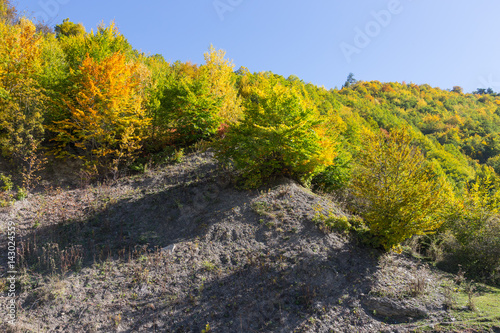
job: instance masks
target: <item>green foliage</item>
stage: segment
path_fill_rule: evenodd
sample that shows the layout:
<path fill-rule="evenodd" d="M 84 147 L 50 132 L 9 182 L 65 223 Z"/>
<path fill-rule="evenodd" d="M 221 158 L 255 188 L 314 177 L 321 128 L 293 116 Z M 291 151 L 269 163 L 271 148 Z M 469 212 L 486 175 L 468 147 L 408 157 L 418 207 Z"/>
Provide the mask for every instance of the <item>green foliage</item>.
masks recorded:
<path fill-rule="evenodd" d="M 158 66 L 164 69 L 163 76 L 158 76 L 153 73 L 155 82 L 154 93 L 155 99 L 150 102 L 150 111 L 153 129 L 151 144 L 154 150 L 161 150 L 167 145 L 177 145 L 188 146 L 198 141 L 210 139 L 217 131 L 222 121 L 218 114 L 223 99 L 211 93 L 210 82 L 206 72 L 202 72 L 195 65 L 176 63 L 171 67 L 164 63 Z"/>
<path fill-rule="evenodd" d="M 402 241 L 414 235 L 430 233 L 438 228 L 443 223 L 439 215 L 446 202 L 445 190 L 447 185 L 436 176 L 431 167 L 426 163 L 425 158 L 421 151 L 412 144 L 412 139 L 406 128 L 400 128 L 387 133 L 366 133 L 366 147 L 360 154 L 359 163 L 353 175 L 352 190 L 361 202 L 363 215 L 373 237 L 374 246 L 381 246 L 387 250 L 397 248 Z"/>
<path fill-rule="evenodd" d="M 343 88 L 348 88 L 356 83 L 358 81 L 354 78 L 354 74 L 353 73 L 349 73 L 348 77 L 347 77 L 346 81 L 343 86 Z"/>
<path fill-rule="evenodd" d="M 492 280 L 497 279 L 499 268 L 498 177 L 500 166 L 500 96 L 491 89 L 479 89 L 472 94 L 466 94 L 457 86 L 448 91 L 425 85 L 357 81 L 351 73 L 341 90 L 318 87 L 292 75 L 286 78 L 270 72 L 252 74 L 244 66 L 235 72 L 231 61 L 225 59 L 224 51 L 210 47 L 202 65 L 178 62 L 171 64 L 160 55 L 148 56 L 135 51 L 113 23 L 87 32 L 83 26 L 66 19 L 55 27 L 56 34 L 45 32 L 28 20 L 19 18 L 10 0 L 0 0 L 0 147 L 2 154 L 17 166 L 18 175 L 26 192 L 35 186 L 44 163 L 42 148 L 54 148 L 50 142 L 57 141 L 59 153 L 84 159 L 90 171 L 117 173 L 119 167 L 127 166 L 140 157 L 130 168 L 145 172 L 150 162 L 169 163 L 182 161 L 185 146 L 205 147 L 214 137 L 217 156 L 225 165 L 234 165 L 245 188 L 257 187 L 267 180 L 280 175 L 288 176 L 327 192 L 351 187 L 360 200 L 354 211 L 361 211 L 365 219 L 360 221 L 333 216 L 323 225 L 340 231 L 356 230 L 361 239 L 389 249 L 411 235 L 430 232 L 440 225 L 443 193 L 448 191 L 444 178 L 454 190 L 456 210 L 441 229 L 448 256 L 454 256 L 473 275 Z M 0 175 L 0 187 L 11 190 L 13 185 L 8 177 Z M 11 203 L 12 194 L 2 193 L 3 203 Z M 411 126 L 411 135 L 397 129 L 403 126 Z M 381 127 L 385 134 L 375 134 Z"/>
<path fill-rule="evenodd" d="M 0 173 L 0 190 L 6 192 L 10 191 L 13 187 L 13 183 L 11 177 L 2 173 Z"/>
<path fill-rule="evenodd" d="M 313 219 L 314 222 L 321 228 L 325 229 L 329 231 L 336 231 L 342 233 L 346 233 L 350 231 L 353 227 L 350 223 L 348 217 L 343 215 L 338 215 L 331 211 L 329 211 L 327 216 L 321 213 L 317 213 Z"/>
<path fill-rule="evenodd" d="M 352 173 L 351 164 L 351 157 L 348 151 L 342 150 L 334 159 L 334 164 L 325 168 L 326 169 L 314 176 L 312 180 L 313 188 L 326 192 L 333 192 L 339 190 L 343 188 L 347 185 L 351 178 Z"/>
<path fill-rule="evenodd" d="M 464 188 L 463 193 L 455 205 L 456 209 L 445 226 L 451 232 L 454 237 L 444 244 L 449 256 L 459 261 L 465 271 L 472 277 L 487 280 L 498 283 L 500 282 L 500 193 L 498 189 L 498 181 L 491 172 L 485 174 Z"/>
<path fill-rule="evenodd" d="M 24 200 L 27 196 L 27 194 L 28 194 L 26 189 L 22 187 L 17 187 L 17 190 L 16 199 L 20 201 Z"/>
<path fill-rule="evenodd" d="M 307 182 L 317 173 L 323 170 L 327 166 L 333 164 L 334 150 L 326 149 L 322 145 L 321 138 L 314 129 L 321 123 L 316 119 L 314 110 L 308 106 L 297 91 L 285 87 L 272 78 L 261 76 L 259 86 L 253 88 L 251 97 L 244 106 L 244 119 L 238 124 L 229 129 L 225 137 L 216 144 L 217 156 L 222 162 L 233 165 L 239 171 L 244 187 L 253 188 L 260 186 L 264 181 L 274 176 L 282 175 L 291 177 L 297 180 Z"/>
<path fill-rule="evenodd" d="M 342 215 L 336 213 L 330 210 L 328 212 L 326 215 L 322 212 L 322 208 L 319 206 L 314 209 L 317 211 L 313 218 L 313 222 L 322 230 L 326 232 L 335 232 L 342 233 L 346 234 L 350 232 L 355 232 L 360 239 L 365 240 L 371 239 L 372 236 L 369 233 L 369 229 L 366 225 L 363 219 L 359 216 L 353 215 L 349 217 Z"/>
<path fill-rule="evenodd" d="M 60 121 L 67 117 L 67 109 L 62 104 L 61 98 L 63 94 L 67 93 L 71 84 L 69 79 L 71 76 L 70 69 L 66 60 L 66 56 L 59 42 L 53 34 L 48 34 L 43 39 L 41 47 L 41 55 L 42 69 L 38 77 L 38 81 L 49 101 L 45 105 L 44 124 L 50 124 L 56 121 Z M 53 133 L 45 133 L 46 138 L 50 139 Z"/>
<path fill-rule="evenodd" d="M 66 55 L 66 60 L 69 66 L 73 71 L 77 71 L 79 67 L 86 58 L 87 54 L 98 62 L 118 52 L 124 54 L 127 58 L 131 58 L 132 52 L 132 48 L 125 37 L 119 31 L 113 21 L 108 27 L 102 24 L 97 28 L 97 32 L 93 30 L 89 33 L 70 34 L 67 36 L 63 34 L 58 35 L 59 40 L 61 47 Z"/>
<path fill-rule="evenodd" d="M 61 24 L 55 26 L 55 29 L 56 37 L 60 38 L 60 37 L 64 36 L 68 37 L 71 36 L 75 36 L 82 35 L 86 33 L 84 26 L 80 23 L 76 24 L 70 21 L 69 22 L 69 18 L 65 18 Z"/>
<path fill-rule="evenodd" d="M 198 80 L 189 80 L 185 79 L 178 82 L 171 88 L 175 89 L 174 97 L 166 103 L 168 115 L 167 116 L 170 121 L 167 128 L 170 130 L 172 141 L 182 145 L 189 145 L 201 140 L 211 138 L 216 132 L 220 125 L 221 121 L 217 114 L 221 101 L 210 93 L 207 81 L 202 78 Z M 168 95 L 172 96 L 172 91 Z"/>

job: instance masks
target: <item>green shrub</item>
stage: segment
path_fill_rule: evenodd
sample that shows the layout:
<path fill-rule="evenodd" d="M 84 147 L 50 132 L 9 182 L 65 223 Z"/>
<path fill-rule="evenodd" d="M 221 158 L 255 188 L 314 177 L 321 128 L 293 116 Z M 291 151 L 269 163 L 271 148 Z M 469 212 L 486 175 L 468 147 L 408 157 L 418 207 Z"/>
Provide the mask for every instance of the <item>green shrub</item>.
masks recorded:
<path fill-rule="evenodd" d="M 318 189 L 325 192 L 331 192 L 339 190 L 347 185 L 351 177 L 351 167 L 350 165 L 351 157 L 349 153 L 345 151 L 341 152 L 335 157 L 333 165 L 327 167 L 321 172 L 314 176 L 312 180 L 312 184 L 313 188 Z"/>
<path fill-rule="evenodd" d="M 366 226 L 362 217 L 353 215 L 348 220 L 352 227 L 355 231 L 363 230 L 367 229 L 367 226 Z"/>
<path fill-rule="evenodd" d="M 322 213 L 317 213 L 313 219 L 313 220 L 321 229 L 325 229 L 327 231 L 335 231 L 343 233 L 349 232 L 353 227 L 349 221 L 349 217 L 342 215 L 338 215 L 331 211 L 329 211 L 327 216 Z"/>
<path fill-rule="evenodd" d="M 158 88 L 159 91 L 157 105 L 153 108 L 151 116 L 153 128 L 153 132 L 148 144 L 155 151 L 162 150 L 165 146 L 174 145 L 189 146 L 201 140 L 206 140 L 215 135 L 222 121 L 218 113 L 223 101 L 222 97 L 212 94 L 208 75 L 198 70 L 196 66 L 190 67 L 187 63 L 184 67 L 177 63 L 165 73 L 165 77 Z"/>
<path fill-rule="evenodd" d="M 27 196 L 28 194 L 26 189 L 25 188 L 17 187 L 17 192 L 16 199 L 22 201 L 20 200 L 24 200 Z"/>
<path fill-rule="evenodd" d="M 0 173 L 0 188 L 1 190 L 6 192 L 10 191 L 13 187 L 13 183 L 10 176 L 7 176 L 2 173 Z"/>

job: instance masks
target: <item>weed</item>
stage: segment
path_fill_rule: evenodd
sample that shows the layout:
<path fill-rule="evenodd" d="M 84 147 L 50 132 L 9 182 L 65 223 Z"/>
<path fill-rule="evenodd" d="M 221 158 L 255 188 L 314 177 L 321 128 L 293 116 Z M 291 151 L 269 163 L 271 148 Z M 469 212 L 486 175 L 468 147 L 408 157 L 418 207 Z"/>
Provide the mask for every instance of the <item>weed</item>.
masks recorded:
<path fill-rule="evenodd" d="M 308 285 L 303 285 L 300 290 L 298 296 L 296 300 L 296 304 L 305 306 L 307 308 L 311 308 L 313 304 L 314 300 L 316 296 L 316 292 L 313 288 L 312 290 Z"/>
<path fill-rule="evenodd" d="M 112 319 L 115 326 L 116 327 L 118 327 L 120 325 L 122 318 L 121 314 L 117 314 L 119 315 L 111 316 L 111 320 Z"/>
<path fill-rule="evenodd" d="M 211 142 L 206 141 L 202 139 L 202 140 L 196 142 L 193 146 L 194 151 L 200 152 L 203 153 L 207 151 L 211 144 L 209 143 Z"/>
<path fill-rule="evenodd" d="M 465 280 L 465 270 L 464 272 L 461 265 L 458 265 L 459 269 L 459 270 L 456 275 L 454 279 L 455 283 L 460 286 L 462 282 L 466 281 Z"/>
<path fill-rule="evenodd" d="M 26 266 L 26 267 L 30 265 L 36 267 L 42 271 L 50 272 L 53 274 L 57 273 L 66 274 L 71 269 L 78 271 L 81 267 L 84 254 L 83 247 L 80 245 L 73 245 L 61 250 L 58 243 L 47 243 L 40 247 L 36 244 L 36 241 L 30 241 L 26 240 L 20 242 L 18 251 L 19 255 L 19 263 L 20 267 Z"/>
<path fill-rule="evenodd" d="M 260 202 L 253 202 L 251 205 L 252 209 L 260 216 L 267 215 L 270 210 L 271 207 L 270 206 L 268 203 L 259 201 Z"/>
<path fill-rule="evenodd" d="M 205 327 L 206 328 L 201 331 L 203 333 L 207 333 L 212 332 L 211 328 L 209 323 L 207 323 Z"/>
<path fill-rule="evenodd" d="M 457 302 L 453 287 L 449 285 L 447 285 L 443 287 L 444 304 L 443 302 L 443 304 L 446 309 L 453 309 Z"/>
<path fill-rule="evenodd" d="M 464 285 L 464 291 L 466 292 L 468 299 L 467 304 L 467 308 L 471 311 L 477 311 L 477 308 L 473 298 L 475 296 L 475 292 L 476 288 L 473 284 L 473 281 L 469 281 L 471 282 L 466 282 Z"/>
<path fill-rule="evenodd" d="M 343 215 L 338 215 L 331 211 L 329 211 L 327 216 L 320 212 L 317 212 L 313 218 L 313 222 L 318 225 L 320 229 L 326 232 L 336 231 L 343 233 L 347 233 L 353 228 L 347 217 Z"/>
<path fill-rule="evenodd" d="M 202 264 L 204 269 L 207 271 L 213 271 L 217 269 L 217 266 L 213 263 L 208 261 L 204 261 Z"/>
<path fill-rule="evenodd" d="M 4 207 L 3 208 L 11 206 L 14 202 L 14 200 L 12 194 L 3 192 L 0 192 L 0 207 Z"/>
<path fill-rule="evenodd" d="M 23 159 L 21 174 L 23 187 L 28 192 L 37 186 L 41 179 L 42 178 L 38 174 L 44 169 L 47 162 L 47 159 L 37 152 L 38 148 L 36 143 L 33 140 L 30 144 L 30 149 L 33 153 L 25 155 Z"/>
<path fill-rule="evenodd" d="M 174 163 L 181 163 L 183 161 L 184 157 L 184 150 L 185 149 L 181 148 L 177 150 L 176 149 L 171 158 L 171 160 Z"/>
<path fill-rule="evenodd" d="M 427 286 L 427 278 L 426 269 L 424 269 L 418 270 L 417 267 L 413 267 L 412 270 L 413 279 L 411 280 L 407 286 L 407 291 L 412 297 L 416 297 L 424 294 L 425 291 Z"/>
<path fill-rule="evenodd" d="M 47 283 L 40 287 L 36 289 L 32 295 L 33 300 L 34 304 L 41 305 L 46 304 L 62 297 L 66 291 L 66 287 L 63 281 L 56 277 L 52 277 Z"/>
<path fill-rule="evenodd" d="M 148 168 L 148 163 L 144 163 L 136 162 L 129 166 L 129 168 L 133 171 L 141 174 L 145 174 L 147 172 Z"/>
<path fill-rule="evenodd" d="M 17 192 L 16 199 L 20 201 L 24 200 L 27 196 L 27 190 L 23 187 L 19 187 L 18 185 L 17 190 Z"/>

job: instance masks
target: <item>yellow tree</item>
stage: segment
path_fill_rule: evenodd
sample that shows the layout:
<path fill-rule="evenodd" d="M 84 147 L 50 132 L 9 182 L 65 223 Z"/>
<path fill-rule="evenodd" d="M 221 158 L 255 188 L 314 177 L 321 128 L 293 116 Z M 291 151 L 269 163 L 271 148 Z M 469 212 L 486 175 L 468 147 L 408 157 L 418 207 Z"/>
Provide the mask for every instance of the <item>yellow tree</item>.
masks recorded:
<path fill-rule="evenodd" d="M 222 103 L 218 115 L 224 123 L 235 123 L 241 118 L 242 112 L 241 107 L 241 103 L 235 84 L 234 65 L 231 61 L 224 59 L 226 52 L 223 50 L 217 50 L 211 45 L 208 52 L 204 53 L 205 64 L 202 68 L 202 72 L 206 73 L 209 84 L 209 92 L 216 98 L 220 98 Z"/>
<path fill-rule="evenodd" d="M 2 153 L 13 161 L 23 174 L 31 175 L 40 167 L 39 160 L 32 158 L 37 155 L 38 148 L 42 138 L 43 130 L 42 124 L 43 118 L 42 110 L 45 97 L 37 80 L 37 76 L 41 71 L 41 51 L 42 37 L 36 33 L 36 27 L 32 22 L 26 19 L 21 19 L 17 24 L 12 25 L 0 19 L 0 146 Z"/>
<path fill-rule="evenodd" d="M 122 53 L 117 52 L 105 58 L 100 63 L 87 55 L 74 77 L 74 89 L 72 93 L 62 99 L 69 110 L 70 117 L 64 120 L 54 122 L 50 129 L 57 134 L 55 140 L 61 143 L 57 152 L 60 157 L 69 155 L 83 159 L 88 169 L 103 175 L 110 173 L 116 176 L 120 166 L 126 162 L 130 162 L 140 147 L 144 132 L 149 124 L 149 120 L 145 115 L 143 90 L 145 78 L 148 74 L 144 67 L 136 63 L 127 63 L 125 57 Z M 70 145 L 74 145 L 75 149 L 68 149 Z"/>
<path fill-rule="evenodd" d="M 400 243 L 413 235 L 430 233 L 440 227 L 443 221 L 439 214 L 445 206 L 449 189 L 444 180 L 436 175 L 431 166 L 426 162 L 425 157 L 418 147 L 412 145 L 412 138 L 406 128 L 392 130 L 390 133 L 373 133 L 365 129 L 365 143 L 364 148 L 360 153 L 359 161 L 353 177 L 352 186 L 355 195 L 365 204 L 364 217 L 370 228 L 374 245 L 383 247 L 388 250 L 393 248 L 397 248 Z"/>
<path fill-rule="evenodd" d="M 1 20 L 9 24 L 12 24 L 16 19 L 17 15 L 17 11 L 15 7 L 11 4 L 9 0 L 0 0 L 0 20 Z"/>

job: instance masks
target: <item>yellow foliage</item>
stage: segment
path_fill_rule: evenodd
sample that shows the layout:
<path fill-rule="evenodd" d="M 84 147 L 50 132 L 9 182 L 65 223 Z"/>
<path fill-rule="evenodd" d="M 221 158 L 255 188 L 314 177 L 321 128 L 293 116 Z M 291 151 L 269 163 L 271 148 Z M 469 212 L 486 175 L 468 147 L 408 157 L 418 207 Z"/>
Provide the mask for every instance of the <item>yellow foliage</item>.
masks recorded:
<path fill-rule="evenodd" d="M 43 130 L 41 123 L 43 119 L 42 111 L 45 98 L 36 79 L 41 69 L 41 36 L 37 34 L 34 24 L 29 20 L 22 18 L 17 24 L 13 25 L 0 21 L 0 146 L 4 154 L 13 159 L 16 164 L 22 163 L 28 155 L 33 154 L 38 148 Z"/>
<path fill-rule="evenodd" d="M 424 116 L 423 121 L 425 123 L 434 123 L 441 122 L 441 117 L 439 115 L 435 115 L 427 114 L 428 115 Z"/>
<path fill-rule="evenodd" d="M 232 62 L 225 59 L 225 51 L 221 50 L 217 50 L 211 45 L 208 52 L 204 54 L 206 63 L 201 69 L 205 74 L 206 72 L 209 83 L 209 90 L 212 95 L 222 99 L 222 103 L 218 115 L 225 123 L 236 123 L 242 117 L 241 101 L 237 94 L 237 91 L 234 84 L 235 77 L 233 72 L 234 66 Z"/>
<path fill-rule="evenodd" d="M 365 128 L 364 133 L 365 143 L 361 152 L 360 161 L 353 178 L 352 187 L 354 193 L 365 206 L 364 218 L 370 229 L 375 245 L 382 246 L 388 250 L 396 247 L 404 240 L 414 235 L 430 233 L 440 227 L 443 221 L 440 217 L 440 212 L 445 205 L 446 199 L 451 192 L 446 182 L 435 174 L 430 165 L 427 164 L 424 156 L 418 148 L 412 145 L 412 139 L 406 128 L 394 130 L 392 132 L 375 134 Z"/>
<path fill-rule="evenodd" d="M 55 122 L 49 129 L 57 133 L 56 140 L 61 143 L 58 155 L 78 155 L 64 149 L 70 143 L 84 151 L 81 156 L 92 170 L 97 168 L 100 173 L 117 172 L 119 164 L 126 160 L 130 162 L 135 152 L 141 147 L 144 132 L 150 121 L 145 115 L 142 91 L 144 87 L 143 81 L 148 75 L 146 68 L 136 63 L 127 63 L 124 55 L 116 52 L 99 63 L 87 55 L 74 78 L 75 88 L 71 95 L 66 96 L 63 100 L 70 113 L 70 117 L 62 121 Z"/>

